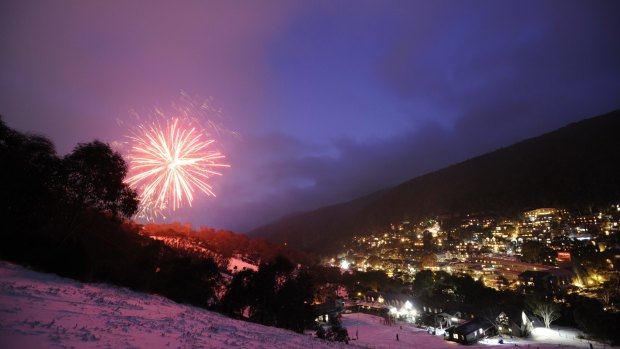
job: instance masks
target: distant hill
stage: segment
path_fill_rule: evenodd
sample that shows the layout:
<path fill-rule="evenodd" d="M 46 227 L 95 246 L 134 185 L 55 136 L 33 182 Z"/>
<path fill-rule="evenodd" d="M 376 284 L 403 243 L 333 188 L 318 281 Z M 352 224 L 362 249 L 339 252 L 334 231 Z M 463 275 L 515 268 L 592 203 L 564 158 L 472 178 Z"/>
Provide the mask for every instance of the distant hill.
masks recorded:
<path fill-rule="evenodd" d="M 214 259 L 222 267 L 226 267 L 231 257 L 240 258 L 249 263 L 256 265 L 273 260 L 278 256 L 283 256 L 295 263 L 310 264 L 315 261 L 314 256 L 287 246 L 270 242 L 263 239 L 249 237 L 243 234 L 238 234 L 225 230 L 218 230 L 207 227 L 201 227 L 197 230 L 193 230 L 190 224 L 183 224 L 177 222 L 168 224 L 145 224 L 140 231 L 141 234 L 160 241 L 173 248 L 182 252 L 195 253 Z"/>
<path fill-rule="evenodd" d="M 318 252 L 336 250 L 339 244 L 355 234 L 393 223 L 434 215 L 455 215 L 469 213 L 484 213 L 514 216 L 525 210 L 540 207 L 562 207 L 572 209 L 588 209 L 620 200 L 620 109 L 607 114 L 570 124 L 562 128 L 471 159 L 410 180 L 392 188 L 352 201 L 286 217 L 256 229 L 248 234 L 286 243 L 292 246 L 312 250 Z"/>

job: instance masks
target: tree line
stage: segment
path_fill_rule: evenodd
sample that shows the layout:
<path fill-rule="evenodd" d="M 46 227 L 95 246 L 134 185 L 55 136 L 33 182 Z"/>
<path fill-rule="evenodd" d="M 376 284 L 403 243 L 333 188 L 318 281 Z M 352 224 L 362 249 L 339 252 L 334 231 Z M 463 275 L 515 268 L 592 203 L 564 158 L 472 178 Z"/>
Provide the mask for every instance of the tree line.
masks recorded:
<path fill-rule="evenodd" d="M 312 264 L 315 260 L 312 255 L 289 247 L 283 244 L 274 243 L 258 238 L 251 238 L 243 234 L 239 234 L 226 230 L 216 229 L 202 226 L 197 229 L 193 229 L 191 224 L 181 224 L 176 222 L 167 224 L 147 224 L 143 226 L 142 233 L 151 236 L 178 237 L 195 241 L 202 247 L 221 256 L 226 259 L 236 255 L 246 256 L 249 260 L 254 261 L 258 264 L 262 261 L 270 261 L 279 256 L 285 256 L 287 259 L 305 264 Z"/>
<path fill-rule="evenodd" d="M 56 152 L 53 143 L 45 137 L 21 133 L 8 127 L 0 116 L 0 222 L 2 229 L 0 236 L 0 259 L 11 261 L 45 272 L 50 272 L 87 282 L 103 282 L 130 288 L 142 292 L 160 294 L 176 301 L 195 305 L 259 323 L 286 328 L 300 332 L 315 318 L 312 309 L 313 284 L 307 272 L 283 258 L 277 258 L 263 263 L 257 272 L 242 272 L 228 280 L 212 259 L 191 251 L 176 250 L 161 242 L 140 234 L 141 227 L 130 220 L 137 210 L 139 202 L 135 191 L 123 182 L 128 169 L 121 155 L 107 144 L 97 140 L 77 145 L 69 154 L 60 157 Z"/>

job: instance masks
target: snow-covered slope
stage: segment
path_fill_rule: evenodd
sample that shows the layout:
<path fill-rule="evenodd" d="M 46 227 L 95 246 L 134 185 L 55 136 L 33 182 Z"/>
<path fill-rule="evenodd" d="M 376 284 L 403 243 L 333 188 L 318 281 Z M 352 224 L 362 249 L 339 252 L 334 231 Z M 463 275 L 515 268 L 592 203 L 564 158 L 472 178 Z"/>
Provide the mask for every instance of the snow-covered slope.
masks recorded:
<path fill-rule="evenodd" d="M 34 272 L 12 264 L 0 262 L 0 348 L 153 348 L 329 348 L 336 348 L 341 346 L 289 331 L 235 320 L 199 308 L 178 304 L 162 297 L 143 294 L 112 286 L 84 284 L 53 275 Z"/>
<path fill-rule="evenodd" d="M 11 348 L 242 348 L 378 348 L 418 348 L 453 349 L 465 347 L 433 335 L 405 323 L 392 326 L 384 326 L 379 317 L 363 314 L 345 314 L 343 323 L 353 339 L 348 346 L 338 343 L 332 343 L 280 329 L 234 320 L 203 309 L 178 304 L 163 297 L 148 295 L 106 285 L 85 284 L 53 275 L 34 272 L 16 265 L 0 262 L 0 349 Z M 539 329 L 529 340 L 507 339 L 503 345 L 497 344 L 497 339 L 491 339 L 477 345 L 466 347 L 493 349 L 513 347 L 548 349 L 555 348 L 589 348 L 589 342 L 577 339 L 574 329 L 551 330 Z M 595 348 L 603 348 L 601 344 L 593 343 Z"/>
<path fill-rule="evenodd" d="M 590 348 L 588 340 L 580 340 L 575 336 L 579 333 L 572 329 L 564 328 L 551 330 L 540 328 L 536 328 L 531 338 L 525 339 L 503 337 L 504 344 L 498 344 L 498 337 L 486 339 L 475 345 L 464 346 L 444 339 L 442 335 L 431 335 L 424 330 L 407 323 L 399 323 L 390 326 L 383 324 L 383 318 L 362 313 L 344 314 L 343 325 L 347 327 L 349 336 L 357 339 L 351 342 L 359 346 L 371 348 L 408 349 L 412 348 L 421 349 L 431 348 L 436 349 L 492 349 L 509 348 L 550 349 L 564 348 L 568 349 L 583 348 Z M 592 342 L 594 348 L 604 348 L 603 344 Z"/>

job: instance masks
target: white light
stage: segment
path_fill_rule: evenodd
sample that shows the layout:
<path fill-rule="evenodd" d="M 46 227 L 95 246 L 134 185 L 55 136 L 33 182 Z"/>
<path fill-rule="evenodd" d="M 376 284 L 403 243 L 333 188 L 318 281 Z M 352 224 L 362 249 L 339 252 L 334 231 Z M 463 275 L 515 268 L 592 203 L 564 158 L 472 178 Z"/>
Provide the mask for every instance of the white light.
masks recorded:
<path fill-rule="evenodd" d="M 404 305 L 405 309 L 410 310 L 411 310 L 412 306 L 411 302 L 407 300 Z"/>
<path fill-rule="evenodd" d="M 542 338 L 549 337 L 558 337 L 558 332 L 554 330 L 545 328 L 546 327 L 537 327 L 533 329 L 531 335 L 535 338 L 539 338 L 544 337 Z"/>
<path fill-rule="evenodd" d="M 390 307 L 389 311 L 391 314 L 395 314 L 397 313 L 397 309 L 394 307 Z"/>
<path fill-rule="evenodd" d="M 340 268 L 345 269 L 349 269 L 350 263 L 348 261 L 344 260 L 342 260 L 340 264 Z"/>

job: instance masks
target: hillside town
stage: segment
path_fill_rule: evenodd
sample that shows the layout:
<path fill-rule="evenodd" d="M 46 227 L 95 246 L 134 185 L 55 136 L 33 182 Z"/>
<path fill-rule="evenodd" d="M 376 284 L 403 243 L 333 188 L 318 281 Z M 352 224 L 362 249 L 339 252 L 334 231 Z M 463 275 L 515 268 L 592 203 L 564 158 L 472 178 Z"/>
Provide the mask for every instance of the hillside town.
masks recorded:
<path fill-rule="evenodd" d="M 425 219 L 417 222 L 403 221 L 367 235 L 355 236 L 342 252 L 329 262 L 342 268 L 363 271 L 383 271 L 391 278 L 400 280 L 406 284 L 413 281 L 420 270 L 442 271 L 452 274 L 466 274 L 490 287 L 500 290 L 510 290 L 554 296 L 575 293 L 601 299 L 610 310 L 618 310 L 609 301 L 609 288 L 617 288 L 620 263 L 618 240 L 620 228 L 620 205 L 615 204 L 601 211 L 584 214 L 557 208 L 541 208 L 524 212 L 518 219 L 470 214 L 463 217 L 440 216 Z"/>
<path fill-rule="evenodd" d="M 540 336 L 552 333 L 551 324 L 559 318 L 568 304 L 587 303 L 589 298 L 603 305 L 604 312 L 611 314 L 619 312 L 616 300 L 619 288 L 620 255 L 618 245 L 620 226 L 620 205 L 615 204 L 595 213 L 583 214 L 557 208 L 541 208 L 524 212 L 518 219 L 472 214 L 461 217 L 440 216 L 413 222 L 407 221 L 391 225 L 384 230 L 354 237 L 341 253 L 326 264 L 339 268 L 343 274 L 378 273 L 405 287 L 405 292 L 386 292 L 385 288 L 373 290 L 359 286 L 359 291 L 344 297 L 344 302 L 332 301 L 321 304 L 316 308 L 321 315 L 316 321 L 327 328 L 336 327 L 332 335 L 337 338 L 340 324 L 336 319 L 347 318 L 347 314 L 365 313 L 383 317 L 383 324 L 389 326 L 410 323 L 446 340 L 466 344 L 489 341 L 501 344 Z"/>
<path fill-rule="evenodd" d="M 325 263 L 325 270 L 316 267 L 309 269 L 316 284 L 312 304 L 316 328 L 309 326 L 317 337 L 329 340 L 345 342 L 358 339 L 356 320 L 369 316 L 380 321 L 380 326 L 424 329 L 428 334 L 463 344 L 482 343 L 544 343 L 543 337 L 550 334 L 551 325 L 569 302 L 583 303 L 583 299 L 597 300 L 608 314 L 618 313 L 617 301 L 620 255 L 617 250 L 620 227 L 620 205 L 615 204 L 599 211 L 585 215 L 558 208 L 541 208 L 523 212 L 517 219 L 487 215 L 441 216 L 393 224 L 381 231 L 355 236 L 342 252 Z M 258 272 L 261 264 L 260 250 L 271 251 L 280 245 L 274 244 L 267 247 L 241 236 L 205 228 L 194 232 L 189 225 L 148 225 L 141 228 L 141 233 L 176 249 L 201 254 L 216 261 L 223 273 L 222 285 L 231 284 L 249 271 Z M 582 335 L 575 331 L 571 338 L 572 344 Z M 339 270 L 337 277 L 328 271 Z"/>

